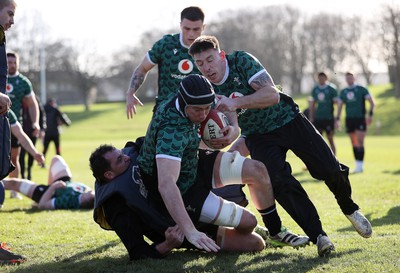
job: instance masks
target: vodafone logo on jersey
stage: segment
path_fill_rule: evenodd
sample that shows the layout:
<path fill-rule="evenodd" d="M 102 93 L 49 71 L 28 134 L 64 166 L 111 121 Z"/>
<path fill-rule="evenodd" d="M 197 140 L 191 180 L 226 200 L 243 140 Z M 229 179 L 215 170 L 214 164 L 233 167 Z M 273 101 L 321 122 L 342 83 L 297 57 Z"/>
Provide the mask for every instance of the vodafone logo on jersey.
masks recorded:
<path fill-rule="evenodd" d="M 179 61 L 178 67 L 179 71 L 183 74 L 188 74 L 192 72 L 194 66 L 191 60 L 187 59 L 186 59 Z"/>
<path fill-rule="evenodd" d="M 13 85 L 12 85 L 8 83 L 7 82 L 6 89 L 6 93 L 11 93 L 13 90 Z"/>

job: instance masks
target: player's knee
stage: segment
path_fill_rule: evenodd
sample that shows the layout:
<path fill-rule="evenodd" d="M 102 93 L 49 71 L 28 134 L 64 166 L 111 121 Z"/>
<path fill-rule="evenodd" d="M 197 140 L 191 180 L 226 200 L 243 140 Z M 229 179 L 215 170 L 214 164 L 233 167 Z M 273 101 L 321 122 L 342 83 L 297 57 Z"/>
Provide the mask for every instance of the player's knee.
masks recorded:
<path fill-rule="evenodd" d="M 260 183 L 266 184 L 270 185 L 271 184 L 268 172 L 266 166 L 261 162 L 257 160 L 251 160 L 249 159 L 248 169 L 246 173 L 249 177 L 249 179 L 255 182 Z"/>
<path fill-rule="evenodd" d="M 252 247 L 253 249 L 251 251 L 261 251 L 266 248 L 264 247 L 266 246 L 265 242 L 262 237 L 257 234 L 253 233 L 252 232 L 252 236 L 249 239 L 249 243 Z"/>
<path fill-rule="evenodd" d="M 236 228 L 244 232 L 249 232 L 253 230 L 257 225 L 257 220 L 254 214 L 249 211 L 245 209 L 244 208 L 243 213 L 239 224 Z"/>

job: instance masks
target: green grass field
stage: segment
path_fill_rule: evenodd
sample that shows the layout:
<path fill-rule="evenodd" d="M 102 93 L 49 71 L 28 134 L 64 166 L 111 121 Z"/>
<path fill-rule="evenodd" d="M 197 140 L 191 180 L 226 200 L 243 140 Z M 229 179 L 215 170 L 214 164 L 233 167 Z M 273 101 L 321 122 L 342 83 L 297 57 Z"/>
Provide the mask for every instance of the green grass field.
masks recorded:
<path fill-rule="evenodd" d="M 39 211 L 32 207 L 32 201 L 27 198 L 20 200 L 10 199 L 7 191 L 4 207 L 0 211 L 0 241 L 8 243 L 15 252 L 27 256 L 29 260 L 25 263 L 18 266 L 0 266 L 0 272 L 27 272 L 31 273 L 56 272 L 225 272 L 369 272 L 400 272 L 400 262 L 400 114 L 397 101 L 391 97 L 390 86 L 379 86 L 371 89 L 377 102 L 375 118 L 381 120 L 381 129 L 376 128 L 376 123 L 370 128 L 366 141 L 365 173 L 350 176 L 353 189 L 353 197 L 374 226 L 374 233 L 371 239 L 364 239 L 356 233 L 340 210 L 332 194 L 323 182 L 312 179 L 308 173 L 303 170 L 303 165 L 292 153 L 288 152 L 288 160 L 292 165 L 294 174 L 302 184 L 318 209 L 324 228 L 336 246 L 336 251 L 328 258 L 318 258 L 315 244 L 299 250 L 290 248 L 276 249 L 268 249 L 256 254 L 230 253 L 209 254 L 196 251 L 174 251 L 167 259 L 129 262 L 126 250 L 114 232 L 102 230 L 92 219 L 92 210 L 72 211 Z M 88 165 L 88 158 L 92 150 L 102 143 L 110 143 L 120 147 L 126 142 L 144 134 L 151 116 L 151 104 L 139 109 L 139 113 L 132 121 L 125 118 L 125 103 L 94 104 L 89 112 L 84 112 L 83 106 L 62 106 L 61 109 L 67 113 L 73 122 L 72 126 L 64 129 L 62 137 L 62 154 L 69 163 L 74 175 L 74 180 L 93 186 L 93 181 Z M 344 132 L 339 132 L 336 137 L 337 155 L 341 162 L 353 168 L 354 162 L 350 142 Z M 34 182 L 43 183 L 47 182 L 47 170 L 35 165 L 33 175 Z M 297 233 L 303 233 L 282 209 L 278 207 L 283 223 Z M 306 104 L 306 97 L 296 98 L 302 110 Z M 47 155 L 47 164 L 55 153 L 52 146 Z M 254 207 L 250 203 L 250 209 L 255 212 Z M 41 143 L 37 148 L 42 149 Z"/>

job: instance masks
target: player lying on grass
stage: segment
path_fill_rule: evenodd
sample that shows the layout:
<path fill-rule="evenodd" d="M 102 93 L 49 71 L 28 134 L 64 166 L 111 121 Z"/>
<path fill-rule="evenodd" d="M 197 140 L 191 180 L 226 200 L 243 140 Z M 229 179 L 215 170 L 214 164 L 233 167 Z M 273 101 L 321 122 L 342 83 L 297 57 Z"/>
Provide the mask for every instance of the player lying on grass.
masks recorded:
<path fill-rule="evenodd" d="M 127 250 L 131 260 L 146 258 L 164 258 L 173 248 L 196 248 L 185 239 L 182 232 L 165 210 L 160 202 L 154 201 L 141 180 L 136 161 L 138 145 L 131 143 L 121 150 L 109 145 L 102 145 L 91 154 L 90 164 L 96 178 L 95 189 L 96 198 L 95 202 L 94 219 L 101 227 L 107 230 L 114 230 L 120 238 Z M 219 226 L 211 224 L 197 223 L 196 227 L 201 231 L 207 233 L 218 245 L 223 251 L 261 251 L 265 246 L 264 240 L 257 234 L 253 232 L 242 233 L 233 228 Z M 145 236 L 152 241 L 151 245 L 143 238 Z M 117 166 L 115 162 L 120 162 L 123 168 Z M 113 173 L 121 173 L 114 177 Z"/>
<path fill-rule="evenodd" d="M 66 162 L 62 157 L 57 155 L 52 160 L 49 170 L 48 181 L 48 185 L 39 185 L 32 181 L 26 179 L 12 178 L 3 179 L 4 189 L 17 191 L 30 198 L 38 204 L 38 208 L 44 210 L 67 209 L 88 209 L 93 208 L 94 202 L 94 191 L 85 185 L 80 183 L 72 182 L 72 174 Z"/>

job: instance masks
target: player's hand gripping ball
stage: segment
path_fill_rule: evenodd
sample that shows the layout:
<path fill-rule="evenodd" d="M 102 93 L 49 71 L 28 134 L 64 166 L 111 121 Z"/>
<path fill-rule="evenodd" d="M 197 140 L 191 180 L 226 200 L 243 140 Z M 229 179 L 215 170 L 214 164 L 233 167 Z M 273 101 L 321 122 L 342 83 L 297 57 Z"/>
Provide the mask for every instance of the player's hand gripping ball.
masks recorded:
<path fill-rule="evenodd" d="M 220 131 L 223 128 L 230 125 L 226 115 L 219 111 L 215 109 L 211 109 L 205 120 L 201 123 L 200 130 L 200 135 L 204 143 L 209 147 L 213 149 L 218 149 L 210 144 L 210 140 L 220 138 L 224 136 Z"/>

